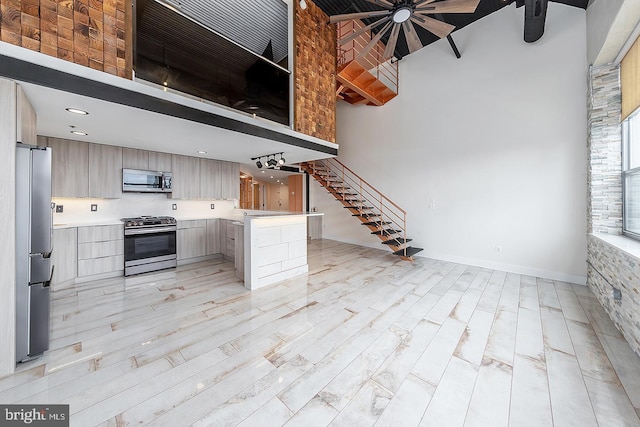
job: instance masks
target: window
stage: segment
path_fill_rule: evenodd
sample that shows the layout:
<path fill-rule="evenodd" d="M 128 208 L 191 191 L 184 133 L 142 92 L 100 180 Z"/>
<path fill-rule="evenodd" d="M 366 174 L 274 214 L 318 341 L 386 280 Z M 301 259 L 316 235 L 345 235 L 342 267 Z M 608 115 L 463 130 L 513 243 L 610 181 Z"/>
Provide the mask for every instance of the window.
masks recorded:
<path fill-rule="evenodd" d="M 622 162 L 623 176 L 623 214 L 624 224 L 623 226 L 625 234 L 640 239 L 640 109 L 628 117 L 622 124 L 623 164 Z"/>

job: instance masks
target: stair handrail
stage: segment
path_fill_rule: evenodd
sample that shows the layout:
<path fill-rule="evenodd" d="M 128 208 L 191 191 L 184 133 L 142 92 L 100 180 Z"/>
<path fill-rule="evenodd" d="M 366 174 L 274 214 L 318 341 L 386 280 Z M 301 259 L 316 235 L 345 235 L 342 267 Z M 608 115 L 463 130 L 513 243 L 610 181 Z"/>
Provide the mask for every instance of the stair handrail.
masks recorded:
<path fill-rule="evenodd" d="M 311 162 L 314 172 L 316 169 L 316 161 L 320 164 L 326 165 L 327 169 L 341 179 L 343 183 L 358 187 L 359 191 L 358 195 L 365 203 L 368 198 L 371 199 L 371 203 L 379 198 L 380 206 L 374 208 L 380 210 L 380 221 L 385 221 L 384 215 L 391 222 L 390 226 L 395 228 L 396 226 L 401 228 L 404 245 L 405 257 L 407 248 L 407 227 L 406 218 L 407 214 L 405 210 L 379 190 L 351 169 L 336 158 L 330 158 Z M 393 206 L 399 213 L 390 208 L 385 209 L 385 203 Z M 365 206 L 363 202 L 358 210 L 362 213 L 364 209 L 361 209 Z M 341 199 L 345 200 L 344 192 Z M 392 213 L 397 219 L 391 218 Z M 336 162 L 337 166 L 331 164 Z M 344 174 L 346 170 L 349 174 Z M 371 190 L 366 190 L 367 186 Z M 383 225 L 380 229 L 384 229 Z M 364 197 L 367 195 L 371 197 Z M 349 176 L 350 173 L 353 177 Z"/>

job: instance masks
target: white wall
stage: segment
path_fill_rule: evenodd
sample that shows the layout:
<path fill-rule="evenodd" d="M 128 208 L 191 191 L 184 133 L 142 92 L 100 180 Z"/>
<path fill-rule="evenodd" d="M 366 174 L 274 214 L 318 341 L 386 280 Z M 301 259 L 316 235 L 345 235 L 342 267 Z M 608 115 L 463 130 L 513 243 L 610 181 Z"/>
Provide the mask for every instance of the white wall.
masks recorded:
<path fill-rule="evenodd" d="M 585 10 L 550 2 L 544 38 L 530 45 L 523 42 L 523 8 L 507 7 L 455 33 L 454 37 L 464 57 L 456 60 L 446 41 L 441 40 L 400 61 L 400 95 L 383 107 L 354 106 L 339 102 L 337 128 L 340 147 L 339 159 L 408 211 L 408 233 L 413 245 L 426 249 L 418 255 L 583 283 L 586 275 L 586 104 L 587 78 Z M 317 184 L 312 183 L 310 206 L 324 212 L 324 238 L 380 247 L 379 240 L 373 237 Z"/>

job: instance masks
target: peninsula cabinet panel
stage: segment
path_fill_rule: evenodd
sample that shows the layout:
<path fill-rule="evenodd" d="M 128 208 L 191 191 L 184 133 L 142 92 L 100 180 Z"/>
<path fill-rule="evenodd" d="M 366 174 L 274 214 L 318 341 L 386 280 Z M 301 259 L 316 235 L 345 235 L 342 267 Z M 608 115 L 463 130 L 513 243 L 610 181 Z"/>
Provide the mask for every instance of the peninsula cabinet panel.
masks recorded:
<path fill-rule="evenodd" d="M 240 175 L 239 164 L 234 162 L 222 162 L 221 191 L 222 191 L 221 198 L 224 199 L 234 199 L 239 200 L 240 196 Z"/>
<path fill-rule="evenodd" d="M 220 220 L 216 219 L 208 219 L 206 226 L 206 249 L 207 255 L 211 255 L 221 253 L 220 244 Z"/>
<path fill-rule="evenodd" d="M 98 198 L 120 198 L 122 194 L 122 147 L 117 147 L 98 144 L 89 144 L 89 197 Z"/>
<path fill-rule="evenodd" d="M 127 148 L 123 148 L 123 163 L 122 167 L 128 169 L 149 170 L 149 152 L 145 150 L 133 149 Z"/>
<path fill-rule="evenodd" d="M 200 173 L 201 191 L 200 198 L 205 199 L 221 199 L 221 180 L 222 166 L 223 162 L 217 160 L 205 159 L 200 159 Z"/>
<path fill-rule="evenodd" d="M 53 242 L 52 263 L 54 266 L 53 277 L 52 281 L 54 286 L 73 280 L 77 277 L 77 228 L 73 228 L 57 229 L 53 231 Z"/>
<path fill-rule="evenodd" d="M 156 152 L 149 152 L 148 155 L 149 170 L 153 171 L 172 172 L 172 156 L 171 154 Z"/>
<path fill-rule="evenodd" d="M 178 199 L 199 199 L 201 194 L 200 175 L 200 159 L 195 157 L 172 155 L 172 169 L 173 177 L 171 198 Z"/>
<path fill-rule="evenodd" d="M 49 137 L 46 144 L 52 149 L 52 197 L 65 197 L 80 198 L 89 196 L 89 144 L 85 143 Z"/>

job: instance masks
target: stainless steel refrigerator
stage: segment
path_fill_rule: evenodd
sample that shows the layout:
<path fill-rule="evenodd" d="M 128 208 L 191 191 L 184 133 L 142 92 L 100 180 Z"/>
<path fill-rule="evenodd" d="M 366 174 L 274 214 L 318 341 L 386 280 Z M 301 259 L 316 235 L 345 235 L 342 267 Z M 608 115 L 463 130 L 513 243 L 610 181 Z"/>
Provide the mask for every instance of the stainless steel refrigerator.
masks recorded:
<path fill-rule="evenodd" d="M 50 286 L 53 270 L 51 263 L 52 241 L 51 169 L 51 149 L 18 143 L 16 151 L 16 330 L 16 361 L 22 362 L 38 356 L 49 348 Z"/>

